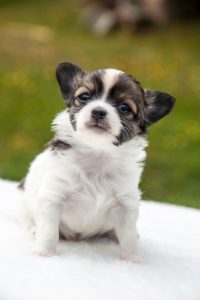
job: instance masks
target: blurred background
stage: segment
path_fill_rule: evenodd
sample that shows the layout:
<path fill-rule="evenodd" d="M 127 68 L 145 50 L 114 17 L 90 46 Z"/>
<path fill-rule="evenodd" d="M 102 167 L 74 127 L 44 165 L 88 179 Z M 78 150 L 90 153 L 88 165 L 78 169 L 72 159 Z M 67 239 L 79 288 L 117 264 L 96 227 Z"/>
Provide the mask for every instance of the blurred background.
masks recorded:
<path fill-rule="evenodd" d="M 135 76 L 140 80 L 144 87 L 165 91 L 176 97 L 177 101 L 174 111 L 168 116 L 149 129 L 149 139 L 148 156 L 141 186 L 144 192 L 143 198 L 200 208 L 200 42 L 199 1 L 161 0 L 136 0 L 128 1 L 112 0 L 94 1 L 52 0 L 0 0 L 0 177 L 13 180 L 20 180 L 26 173 L 30 162 L 52 136 L 49 129 L 52 120 L 56 113 L 65 108 L 55 78 L 55 68 L 58 63 L 65 60 L 69 60 L 80 65 L 87 70 L 106 67 L 121 69 Z"/>

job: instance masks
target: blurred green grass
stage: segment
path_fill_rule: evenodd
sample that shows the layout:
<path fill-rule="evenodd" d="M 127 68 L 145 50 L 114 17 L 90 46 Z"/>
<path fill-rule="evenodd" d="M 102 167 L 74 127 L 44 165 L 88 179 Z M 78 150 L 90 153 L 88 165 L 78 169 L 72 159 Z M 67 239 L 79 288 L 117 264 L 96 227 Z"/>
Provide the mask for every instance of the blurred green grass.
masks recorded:
<path fill-rule="evenodd" d="M 144 198 L 200 208 L 200 155 L 200 86 L 199 82 L 200 74 L 200 23 L 175 24 L 165 29 L 133 35 L 125 28 L 106 37 L 95 37 L 85 25 L 85 20 L 80 15 L 80 10 L 74 1 L 18 2 L 12 0 L 11 5 L 6 5 L 4 1 L 0 11 L 0 100 L 0 177 L 17 180 L 24 176 L 31 161 L 51 136 L 50 129 L 50 124 L 55 114 L 64 108 L 54 74 L 56 64 L 64 60 L 69 60 L 79 64 L 86 69 L 109 67 L 121 69 L 134 75 L 142 82 L 143 86 L 165 91 L 177 97 L 177 102 L 173 113 L 149 129 L 149 140 L 148 157 L 141 187 L 144 192 Z"/>

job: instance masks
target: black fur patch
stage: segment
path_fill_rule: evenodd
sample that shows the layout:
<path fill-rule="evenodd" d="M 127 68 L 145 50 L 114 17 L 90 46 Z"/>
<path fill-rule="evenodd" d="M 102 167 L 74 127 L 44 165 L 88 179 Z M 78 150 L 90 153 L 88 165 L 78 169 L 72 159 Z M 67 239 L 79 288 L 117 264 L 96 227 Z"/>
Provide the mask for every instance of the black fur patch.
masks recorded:
<path fill-rule="evenodd" d="M 125 73 L 124 73 L 120 75 L 119 76 L 117 81 L 114 85 L 110 90 L 107 98 L 112 101 L 117 101 L 122 102 L 128 98 L 129 99 L 134 102 L 134 103 L 137 108 L 137 112 L 139 113 L 141 109 L 144 109 L 144 91 L 140 83 L 136 79 L 129 75 Z"/>
<path fill-rule="evenodd" d="M 52 151 L 62 150 L 66 150 L 72 147 L 71 146 L 71 145 L 59 139 L 52 139 L 47 145 L 51 150 Z"/>
<path fill-rule="evenodd" d="M 17 187 L 18 187 L 18 189 L 24 190 L 25 178 L 26 177 L 22 178 Z"/>
<path fill-rule="evenodd" d="M 90 81 L 92 85 L 91 96 L 96 98 L 94 99 L 96 99 L 100 98 L 103 94 L 104 90 L 104 86 L 103 79 L 104 71 L 102 70 L 97 70 L 99 71 L 95 71 L 90 74 L 89 75 L 89 81 Z"/>
<path fill-rule="evenodd" d="M 83 106 L 82 104 L 82 106 L 78 106 L 72 105 L 69 109 L 69 113 L 70 121 L 75 131 L 76 129 L 76 120 L 75 116 L 77 112 L 78 113 L 81 109 Z"/>

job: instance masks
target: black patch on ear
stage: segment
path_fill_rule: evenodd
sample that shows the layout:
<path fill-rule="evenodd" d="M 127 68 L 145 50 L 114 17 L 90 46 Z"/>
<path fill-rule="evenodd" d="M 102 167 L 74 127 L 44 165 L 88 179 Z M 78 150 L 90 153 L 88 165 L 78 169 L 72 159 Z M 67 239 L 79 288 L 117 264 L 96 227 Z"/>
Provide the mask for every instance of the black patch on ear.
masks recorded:
<path fill-rule="evenodd" d="M 58 82 L 64 99 L 67 100 L 68 104 L 70 104 L 70 97 L 71 99 L 73 93 L 77 87 L 81 79 L 85 74 L 85 72 L 77 65 L 73 64 L 69 62 L 63 62 L 58 65 L 56 69 L 56 77 Z"/>
<path fill-rule="evenodd" d="M 162 118 L 169 113 L 172 109 L 175 102 L 175 98 L 168 94 L 159 91 L 145 90 L 145 98 L 146 102 L 145 113 L 145 118 L 147 126 L 149 126 Z"/>

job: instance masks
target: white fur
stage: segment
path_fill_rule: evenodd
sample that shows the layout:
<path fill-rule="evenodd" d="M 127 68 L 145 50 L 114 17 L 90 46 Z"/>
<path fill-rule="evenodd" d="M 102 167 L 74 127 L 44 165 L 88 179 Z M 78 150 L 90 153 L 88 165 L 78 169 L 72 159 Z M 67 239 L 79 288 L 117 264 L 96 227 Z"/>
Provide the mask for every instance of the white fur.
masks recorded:
<path fill-rule="evenodd" d="M 87 114 L 89 108 L 84 108 L 77 120 L 78 130 L 74 131 L 70 122 L 68 111 L 64 111 L 57 116 L 53 123 L 53 129 L 56 133 L 56 137 L 70 144 L 72 147 L 66 150 L 60 150 L 55 154 L 49 148 L 38 155 L 31 165 L 25 181 L 24 189 L 21 193 L 23 208 L 23 219 L 29 229 L 36 234 L 34 252 L 40 255 L 51 255 L 55 253 L 59 235 L 59 229 L 67 239 L 85 238 L 110 231 L 114 231 L 119 241 L 122 259 L 137 260 L 136 252 L 137 236 L 136 223 L 138 216 L 140 193 L 138 186 L 145 156 L 144 148 L 148 145 L 143 137 L 137 137 L 119 146 L 113 145 L 112 141 L 113 137 L 120 129 L 118 120 L 111 108 L 109 108 L 110 122 L 114 122 L 114 126 L 109 137 L 101 138 L 102 134 L 93 133 L 92 130 L 85 130 L 83 121 Z M 101 105 L 109 105 L 105 103 Z"/>
<path fill-rule="evenodd" d="M 104 78 L 104 95 L 105 99 L 106 99 L 107 94 L 111 86 L 114 86 L 115 83 L 118 78 L 119 74 L 123 74 L 123 72 L 119 70 L 110 68 L 106 69 L 105 70 L 105 74 L 103 80 Z"/>

